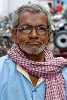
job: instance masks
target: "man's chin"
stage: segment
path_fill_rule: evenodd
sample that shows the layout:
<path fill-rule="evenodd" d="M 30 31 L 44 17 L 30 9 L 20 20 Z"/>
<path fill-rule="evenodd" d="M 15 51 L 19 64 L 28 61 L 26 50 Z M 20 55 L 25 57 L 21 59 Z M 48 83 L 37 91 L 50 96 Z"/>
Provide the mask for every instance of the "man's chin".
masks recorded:
<path fill-rule="evenodd" d="M 40 53 L 44 50 L 44 46 L 42 46 L 39 48 L 35 47 L 31 48 L 23 47 L 25 46 L 21 47 L 20 45 L 20 48 L 22 51 L 27 53 L 28 54 L 38 55 Z"/>
<path fill-rule="evenodd" d="M 30 50 L 28 49 L 24 49 L 22 50 L 28 54 L 37 55 L 43 51 L 45 49 L 34 49 Z"/>

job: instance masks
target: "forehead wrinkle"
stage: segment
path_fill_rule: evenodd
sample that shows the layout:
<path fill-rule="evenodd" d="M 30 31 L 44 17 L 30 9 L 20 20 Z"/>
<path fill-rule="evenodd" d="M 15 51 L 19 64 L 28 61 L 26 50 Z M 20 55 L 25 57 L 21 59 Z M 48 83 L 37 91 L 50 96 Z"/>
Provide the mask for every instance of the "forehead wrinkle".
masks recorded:
<path fill-rule="evenodd" d="M 20 24 L 21 22 L 20 18 L 21 20 L 22 18 L 22 24 L 26 23 L 31 24 L 31 22 L 34 22 L 32 24 L 37 23 L 35 24 L 40 23 L 44 22 L 42 23 L 47 25 L 48 23 L 47 24 L 48 20 L 47 15 L 44 13 L 43 12 L 35 13 L 27 11 L 23 12 L 23 11 L 19 13 L 19 22 Z M 39 17 L 38 18 L 38 16 L 39 16 Z M 41 21 L 41 19 L 42 19 L 42 20 Z"/>

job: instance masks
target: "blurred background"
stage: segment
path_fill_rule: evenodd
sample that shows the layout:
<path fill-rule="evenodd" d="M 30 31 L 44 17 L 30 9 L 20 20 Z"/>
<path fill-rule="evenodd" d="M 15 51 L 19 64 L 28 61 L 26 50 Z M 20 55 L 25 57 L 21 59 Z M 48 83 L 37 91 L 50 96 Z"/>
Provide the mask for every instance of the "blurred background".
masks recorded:
<path fill-rule="evenodd" d="M 66 58 L 67 58 L 67 0 L 0 0 L 0 57 L 7 54 L 7 52 L 13 43 L 12 37 L 10 29 L 11 22 L 12 18 L 12 14 L 14 10 L 15 10 L 20 6 L 25 4 L 34 3 L 42 5 L 44 7 L 51 13 L 52 25 L 53 34 L 51 34 L 50 40 L 48 46 L 53 53 L 53 54 L 55 57 L 60 56 L 58 57 L 62 56 Z"/>

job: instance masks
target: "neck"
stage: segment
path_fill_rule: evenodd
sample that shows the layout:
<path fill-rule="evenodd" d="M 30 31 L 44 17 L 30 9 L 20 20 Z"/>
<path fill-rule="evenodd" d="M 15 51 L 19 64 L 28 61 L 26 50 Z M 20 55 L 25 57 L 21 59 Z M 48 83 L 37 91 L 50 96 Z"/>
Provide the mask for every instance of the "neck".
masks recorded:
<path fill-rule="evenodd" d="M 24 53 L 26 57 L 30 60 L 36 61 L 39 62 L 44 62 L 44 58 L 45 54 L 44 56 L 44 51 L 42 52 L 37 55 L 30 54 Z"/>

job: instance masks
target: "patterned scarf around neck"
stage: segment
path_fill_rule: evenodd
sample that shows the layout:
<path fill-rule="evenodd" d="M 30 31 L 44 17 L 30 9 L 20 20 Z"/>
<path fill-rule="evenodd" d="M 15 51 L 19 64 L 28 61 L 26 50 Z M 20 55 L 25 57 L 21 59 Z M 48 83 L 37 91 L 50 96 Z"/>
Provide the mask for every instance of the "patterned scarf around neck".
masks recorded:
<path fill-rule="evenodd" d="M 21 52 L 18 46 L 16 46 L 18 45 L 14 43 L 12 46 L 12 47 L 8 52 L 8 54 L 12 59 L 14 61 L 21 66 L 31 74 L 38 77 L 43 77 L 45 79 L 46 83 L 46 89 L 45 100 L 66 100 L 65 93 L 65 83 L 62 73 L 62 68 L 65 66 L 63 65 L 67 65 L 67 60 L 61 57 L 54 58 L 50 50 L 46 47 L 45 46 L 44 54 L 45 52 L 45 57 L 46 61 L 44 62 L 37 62 L 27 59 L 23 52 Z"/>

